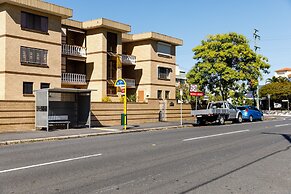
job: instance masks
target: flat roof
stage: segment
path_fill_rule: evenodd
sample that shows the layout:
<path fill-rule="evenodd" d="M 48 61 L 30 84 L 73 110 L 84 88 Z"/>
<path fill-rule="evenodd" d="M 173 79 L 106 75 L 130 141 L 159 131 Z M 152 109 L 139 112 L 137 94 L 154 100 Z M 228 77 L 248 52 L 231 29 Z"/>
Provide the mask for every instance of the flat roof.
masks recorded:
<path fill-rule="evenodd" d="M 131 26 L 129 25 L 118 22 L 104 18 L 100 18 L 98 19 L 82 22 L 82 28 L 87 30 L 91 29 L 100 28 L 103 28 L 101 27 L 114 30 L 121 32 L 130 32 L 131 30 Z"/>
<path fill-rule="evenodd" d="M 169 43 L 176 46 L 180 46 L 183 45 L 183 41 L 184 40 L 173 37 L 159 33 L 155 32 L 144 32 L 146 33 L 134 34 L 122 34 L 123 42 L 133 42 L 137 41 L 146 40 L 150 39 L 159 41 Z"/>
<path fill-rule="evenodd" d="M 50 14 L 59 16 L 62 18 L 68 18 L 72 17 L 73 12 L 72 9 L 67 8 L 50 3 L 45 2 L 40 0 L 0 0 L 0 4 L 6 3 L 14 5 L 21 7 L 23 7 L 34 10 Z"/>

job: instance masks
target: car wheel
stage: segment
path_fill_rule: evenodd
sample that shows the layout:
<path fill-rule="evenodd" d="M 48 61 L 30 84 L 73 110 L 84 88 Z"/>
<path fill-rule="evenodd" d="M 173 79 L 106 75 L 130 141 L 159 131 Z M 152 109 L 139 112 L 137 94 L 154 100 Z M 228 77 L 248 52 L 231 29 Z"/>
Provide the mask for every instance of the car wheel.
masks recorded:
<path fill-rule="evenodd" d="M 239 114 L 237 120 L 238 123 L 242 123 L 243 119 L 242 120 L 242 116 L 243 115 Z"/>
<path fill-rule="evenodd" d="M 263 121 L 264 120 L 264 116 L 262 115 L 261 114 L 260 120 Z"/>
<path fill-rule="evenodd" d="M 225 121 L 225 120 L 224 116 L 220 116 L 219 119 L 219 123 L 220 125 L 224 125 Z"/>
<path fill-rule="evenodd" d="M 253 117 L 254 116 L 250 115 L 249 120 L 251 122 L 253 122 Z"/>

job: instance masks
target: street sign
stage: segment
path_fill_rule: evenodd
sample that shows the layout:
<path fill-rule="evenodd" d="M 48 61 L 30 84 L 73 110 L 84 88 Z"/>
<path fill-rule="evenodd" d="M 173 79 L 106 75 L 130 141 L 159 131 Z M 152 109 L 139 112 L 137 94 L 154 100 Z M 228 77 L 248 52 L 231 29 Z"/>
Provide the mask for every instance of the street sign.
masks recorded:
<path fill-rule="evenodd" d="M 204 96 L 204 93 L 202 92 L 190 92 L 190 95 L 193 96 Z"/>
<path fill-rule="evenodd" d="M 190 92 L 197 92 L 197 85 L 195 84 L 191 84 L 190 87 Z"/>
<path fill-rule="evenodd" d="M 126 83 L 125 84 L 125 80 L 121 79 L 117 79 L 119 80 L 116 80 L 115 85 L 114 83 L 115 87 L 125 87 Z"/>
<path fill-rule="evenodd" d="M 120 87 L 121 91 L 121 95 L 125 95 L 125 87 Z"/>

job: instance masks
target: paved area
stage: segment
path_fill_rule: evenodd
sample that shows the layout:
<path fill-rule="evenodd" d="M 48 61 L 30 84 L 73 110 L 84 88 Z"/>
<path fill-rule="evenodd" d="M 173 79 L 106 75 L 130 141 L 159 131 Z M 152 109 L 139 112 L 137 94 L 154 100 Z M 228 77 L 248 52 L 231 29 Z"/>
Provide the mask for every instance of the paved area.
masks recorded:
<path fill-rule="evenodd" d="M 1 133 L 0 136 L 0 145 L 14 144 L 30 142 L 57 140 L 77 138 L 104 135 L 116 134 L 132 132 L 137 132 L 147 130 L 158 130 L 174 128 L 183 127 L 188 127 L 192 126 L 192 123 L 184 123 L 181 127 L 180 122 L 158 122 L 154 123 L 147 123 L 139 125 L 131 125 L 127 126 L 127 130 L 124 130 L 122 126 L 95 127 L 91 128 L 92 129 L 87 128 L 75 129 L 68 129 L 50 130 L 48 133 L 46 130 L 42 130 L 29 132 Z"/>

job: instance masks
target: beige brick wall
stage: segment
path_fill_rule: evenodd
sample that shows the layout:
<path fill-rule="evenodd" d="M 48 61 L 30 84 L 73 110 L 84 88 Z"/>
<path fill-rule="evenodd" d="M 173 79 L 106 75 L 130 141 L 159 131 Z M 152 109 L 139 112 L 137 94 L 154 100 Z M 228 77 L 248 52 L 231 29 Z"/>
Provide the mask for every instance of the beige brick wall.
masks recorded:
<path fill-rule="evenodd" d="M 35 103 L 32 101 L 6 101 L 0 100 L 0 133 L 6 132 L 25 131 L 35 131 Z M 92 126 L 106 126 L 121 125 L 121 115 L 123 112 L 123 103 L 108 103 L 94 102 L 91 104 L 92 116 Z M 128 103 L 128 107 L 127 111 L 128 117 L 128 125 L 136 125 L 144 123 L 154 122 L 158 122 L 159 116 L 159 100 L 149 99 L 148 103 Z M 167 121 L 180 121 L 180 105 L 175 103 L 175 101 L 167 101 L 166 108 L 167 108 L 166 113 Z M 190 116 L 191 105 L 184 105 L 183 106 L 183 122 L 193 122 L 193 117 Z M 170 102 L 174 102 L 174 106 L 170 106 Z"/>
<path fill-rule="evenodd" d="M 35 106 L 33 101 L 25 101 L 27 102 L 19 101 L 0 101 L 0 133 L 6 132 L 25 131 L 34 131 L 35 129 L 34 110 L 34 106 Z"/>
<path fill-rule="evenodd" d="M 61 18 L 56 16 L 48 15 L 41 13 L 10 5 L 5 5 L 5 9 L 7 10 L 6 18 L 7 18 L 6 28 L 7 30 L 5 38 L 4 36 L 5 41 L 10 43 L 6 46 L 5 53 L 5 79 L 6 88 L 5 95 L 0 99 L 19 100 L 34 100 L 33 96 L 29 97 L 23 96 L 22 92 L 23 82 L 25 81 L 34 82 L 34 89 L 40 89 L 40 82 L 50 83 L 50 87 L 61 87 Z M 21 29 L 21 11 L 25 11 L 40 15 L 49 17 L 49 29 L 48 34 L 29 31 Z M 48 59 L 47 57 L 48 67 L 21 65 L 20 60 L 20 47 L 23 46 L 48 50 Z"/>

